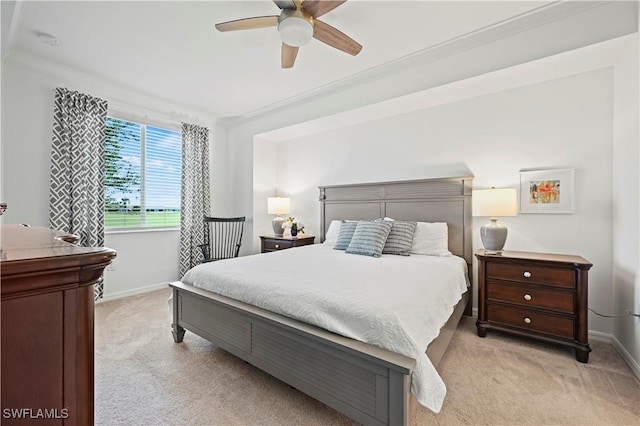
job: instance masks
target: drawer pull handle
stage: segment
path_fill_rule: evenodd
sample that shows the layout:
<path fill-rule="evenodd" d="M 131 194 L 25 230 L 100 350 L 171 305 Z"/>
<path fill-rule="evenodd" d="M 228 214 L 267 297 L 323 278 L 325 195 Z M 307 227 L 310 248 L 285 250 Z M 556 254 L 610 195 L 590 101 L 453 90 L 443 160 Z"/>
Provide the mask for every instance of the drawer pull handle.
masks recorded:
<path fill-rule="evenodd" d="M 527 271 L 526 270 L 523 274 L 524 277 L 526 278 L 530 278 L 532 276 L 531 272 Z"/>
<path fill-rule="evenodd" d="M 281 245 L 277 244 L 275 246 L 276 249 L 280 248 L 280 246 Z"/>
<path fill-rule="evenodd" d="M 529 317 L 525 317 L 524 320 L 524 321 L 526 324 L 530 324 L 532 321 Z"/>
<path fill-rule="evenodd" d="M 530 301 L 532 298 L 533 297 L 529 294 L 525 294 L 523 297 L 526 301 Z"/>

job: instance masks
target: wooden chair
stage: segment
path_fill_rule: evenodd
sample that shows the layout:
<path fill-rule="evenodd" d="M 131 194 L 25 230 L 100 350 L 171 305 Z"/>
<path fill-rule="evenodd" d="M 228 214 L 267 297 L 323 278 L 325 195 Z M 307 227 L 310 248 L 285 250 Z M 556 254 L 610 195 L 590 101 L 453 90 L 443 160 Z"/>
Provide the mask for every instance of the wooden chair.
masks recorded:
<path fill-rule="evenodd" d="M 245 217 L 241 217 L 221 218 L 204 216 L 205 234 L 205 244 L 200 245 L 204 258 L 202 263 L 224 259 L 238 257 L 239 251 L 241 247 Z"/>

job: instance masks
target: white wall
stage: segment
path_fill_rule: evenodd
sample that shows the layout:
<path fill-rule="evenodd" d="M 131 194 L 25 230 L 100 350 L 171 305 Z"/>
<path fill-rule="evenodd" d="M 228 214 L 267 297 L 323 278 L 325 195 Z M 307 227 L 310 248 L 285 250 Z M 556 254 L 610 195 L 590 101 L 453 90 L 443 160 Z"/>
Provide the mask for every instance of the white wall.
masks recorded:
<path fill-rule="evenodd" d="M 105 245 L 117 250 L 117 257 L 104 273 L 105 281 L 105 300 L 136 294 L 179 279 L 179 231 L 170 230 L 129 233 L 106 233 L 105 238 Z"/>
<path fill-rule="evenodd" d="M 573 76 L 447 104 L 394 117 L 277 143 L 282 155 L 277 158 L 277 189 L 292 197 L 292 214 L 306 223 L 308 232 L 318 236 L 319 220 L 318 185 L 330 184 L 416 179 L 441 175 L 456 175 L 469 170 L 475 176 L 474 187 L 518 187 L 520 168 L 574 168 L 576 172 L 575 193 L 575 213 L 571 215 L 523 215 L 502 220 L 510 229 L 506 249 L 582 255 L 594 264 L 590 274 L 590 306 L 609 313 L 613 307 L 611 288 L 611 192 L 613 76 L 611 67 Z M 612 322 L 590 317 L 590 328 L 609 333 L 613 331 Z M 487 219 L 474 217 L 474 249 L 480 248 L 479 228 Z"/>
<path fill-rule="evenodd" d="M 245 239 L 244 249 L 244 253 L 255 252 L 259 252 L 260 248 L 260 243 L 257 236 L 273 234 L 272 222 L 274 215 L 267 215 L 267 198 L 275 196 L 284 196 L 289 194 L 284 194 L 277 191 L 278 185 L 278 157 L 280 150 L 279 144 L 267 143 L 263 143 L 264 141 L 254 141 L 253 158 L 253 201 L 254 211 L 249 215 L 253 218 L 252 229 L 256 230 L 255 238 L 249 239 Z"/>
<path fill-rule="evenodd" d="M 48 226 L 49 177 L 54 91 L 56 87 L 65 87 L 105 99 L 111 104 L 130 109 L 152 119 L 178 121 L 183 120 L 212 127 L 213 118 L 206 113 L 181 106 L 136 92 L 58 65 L 23 56 L 14 56 L 3 59 L 2 89 L 2 194 L 9 207 L 3 218 L 5 223 L 28 223 L 32 225 Z M 118 255 L 110 269 L 105 272 L 105 297 L 117 297 L 135 293 L 179 278 L 179 231 L 161 231 L 118 234 L 106 234 L 105 245 L 116 250 Z M 211 150 L 217 152 L 218 148 L 214 142 Z"/>
<path fill-rule="evenodd" d="M 613 185 L 613 269 L 614 313 L 621 314 L 627 310 L 640 314 L 640 177 L 639 168 L 640 144 L 638 95 L 640 88 L 638 80 L 639 76 L 639 46 L 637 37 L 621 55 L 615 66 L 614 92 L 615 96 L 614 108 Z M 640 318 L 626 317 L 615 320 L 615 336 L 631 358 L 636 360 L 636 366 L 640 365 Z M 640 366 L 636 372 L 640 375 Z"/>

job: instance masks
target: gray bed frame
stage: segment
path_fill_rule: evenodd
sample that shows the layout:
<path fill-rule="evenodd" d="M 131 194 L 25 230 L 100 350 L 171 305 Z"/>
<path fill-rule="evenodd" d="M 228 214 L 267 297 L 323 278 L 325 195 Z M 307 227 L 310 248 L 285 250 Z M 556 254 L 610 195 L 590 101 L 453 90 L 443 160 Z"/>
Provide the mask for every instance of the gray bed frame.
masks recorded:
<path fill-rule="evenodd" d="M 241 302 L 179 282 L 173 282 L 173 318 L 172 331 L 175 342 L 182 342 L 185 330 L 189 330 L 277 378 L 359 422 L 368 425 L 408 425 L 416 403 L 410 392 L 410 377 L 415 364 L 414 359 L 338 335 L 317 327 Z M 471 189 L 472 177 L 453 178 L 331 186 L 320 187 L 321 216 L 321 236 L 325 235 L 331 221 L 335 219 L 371 219 L 388 216 L 397 220 L 409 220 L 448 223 L 450 252 L 466 259 L 470 272 L 472 259 Z M 462 314 L 471 315 L 471 296 L 473 292 L 470 286 L 437 338 L 428 346 L 427 355 L 436 367 L 451 340 Z"/>

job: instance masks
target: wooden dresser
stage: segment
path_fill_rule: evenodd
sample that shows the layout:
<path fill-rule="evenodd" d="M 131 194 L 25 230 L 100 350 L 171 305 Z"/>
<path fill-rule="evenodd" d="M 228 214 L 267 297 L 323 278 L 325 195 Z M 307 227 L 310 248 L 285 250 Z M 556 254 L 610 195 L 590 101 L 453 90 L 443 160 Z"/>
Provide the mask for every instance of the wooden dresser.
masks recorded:
<path fill-rule="evenodd" d="M 497 254 L 486 254 L 483 249 L 475 253 L 478 260 L 478 307 L 477 332 L 480 337 L 485 337 L 488 329 L 496 329 L 543 340 L 567 345 L 574 348 L 577 361 L 588 363 L 590 348 L 588 341 L 587 305 L 588 299 L 588 271 L 593 264 L 579 256 L 508 251 Z"/>
<path fill-rule="evenodd" d="M 1 331 L 1 394 L 2 424 L 26 423 L 39 424 L 91 425 L 94 420 L 94 285 L 101 277 L 104 269 L 117 254 L 109 248 L 86 248 L 73 245 L 75 238 L 43 227 L 25 227 L 21 225 L 0 225 Z"/>

